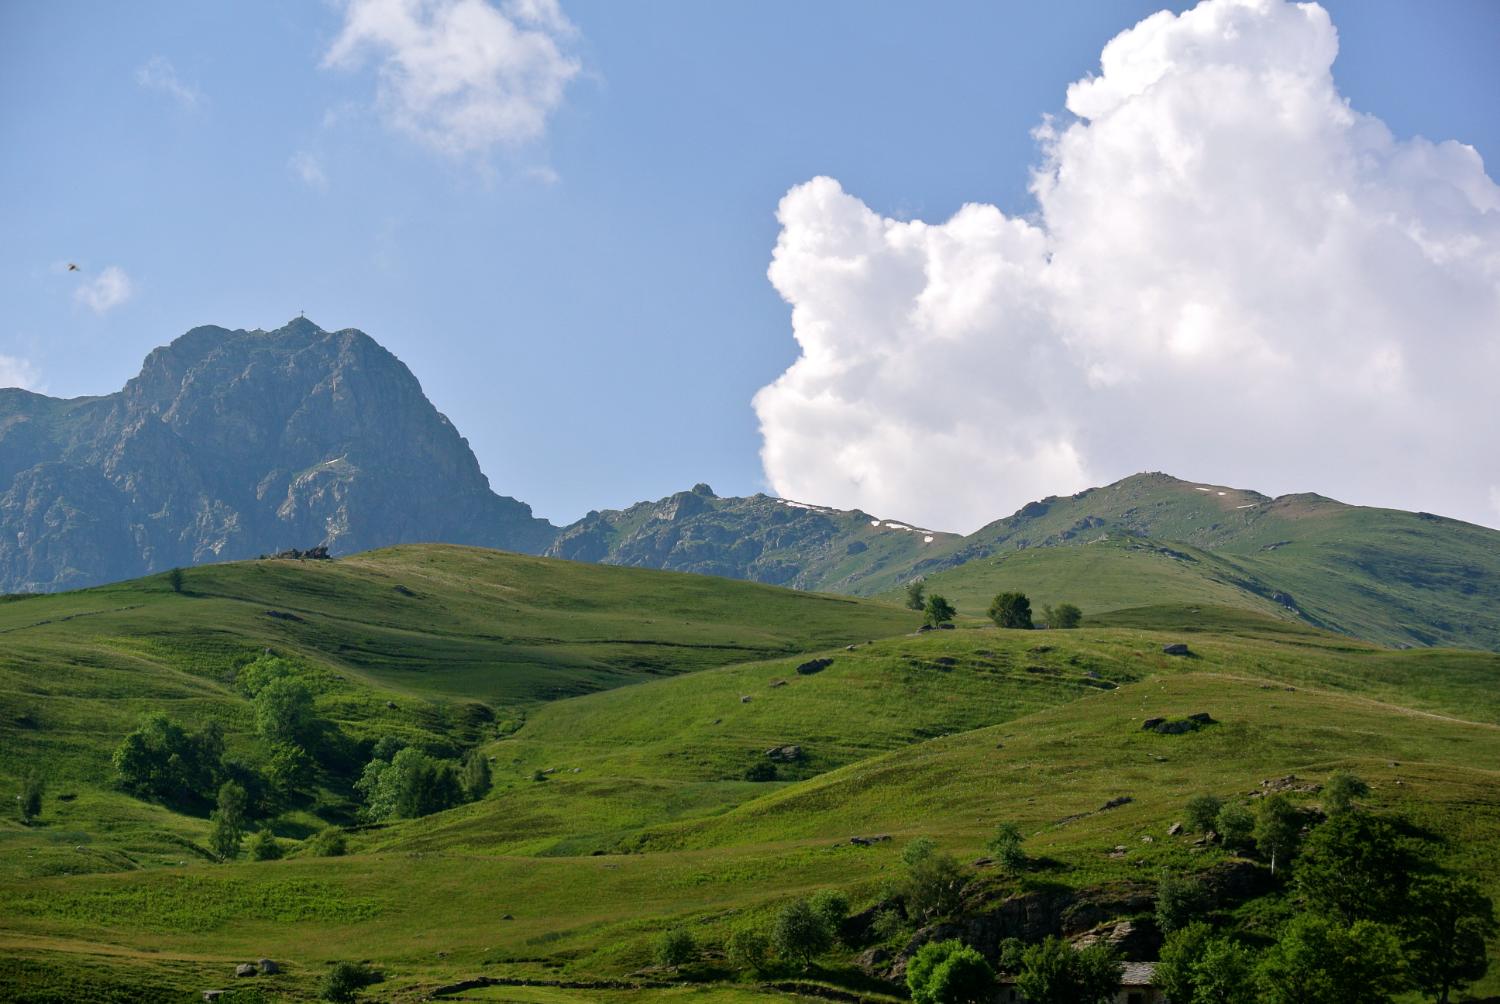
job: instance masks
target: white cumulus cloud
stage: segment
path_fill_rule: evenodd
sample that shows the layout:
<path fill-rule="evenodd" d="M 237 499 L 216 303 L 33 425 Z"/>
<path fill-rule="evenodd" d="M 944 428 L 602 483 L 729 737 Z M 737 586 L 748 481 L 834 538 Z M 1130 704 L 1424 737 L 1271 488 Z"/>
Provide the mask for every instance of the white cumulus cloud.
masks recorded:
<path fill-rule="evenodd" d="M 201 92 L 195 87 L 181 80 L 171 62 L 161 55 L 153 57 L 136 71 L 135 78 L 140 87 L 168 95 L 184 108 L 191 110 L 197 108 L 202 101 Z"/>
<path fill-rule="evenodd" d="M 0 387 L 15 387 L 35 391 L 41 388 L 39 375 L 35 367 L 26 359 L 0 354 Z"/>
<path fill-rule="evenodd" d="M 105 268 L 96 276 L 86 281 L 76 289 L 74 295 L 76 300 L 98 313 L 103 314 L 127 301 L 133 295 L 133 287 L 130 278 L 121 267 L 112 265 Z"/>
<path fill-rule="evenodd" d="M 549 116 L 562 101 L 566 85 L 581 70 L 578 60 L 566 50 L 576 31 L 554 0 L 511 0 L 498 6 L 484 0 L 349 0 L 342 29 L 325 56 L 324 65 L 346 68 L 358 67 L 372 54 L 379 64 L 379 105 L 390 124 L 437 150 L 456 156 L 483 154 L 497 145 L 517 146 L 542 136 Z"/>
<path fill-rule="evenodd" d="M 932 525 L 968 531 L 1027 502 L 1150 469 L 1277 492 L 1314 490 L 1363 503 L 1417 507 L 1495 524 L 1489 493 L 1500 466 L 1500 193 L 1474 150 L 1460 143 L 1395 138 L 1379 119 L 1350 108 L 1330 74 L 1338 36 L 1322 7 L 1272 0 L 1208 0 L 1182 15 L 1156 14 L 1107 43 L 1098 73 L 1068 88 L 1065 114 L 1040 126 L 1033 218 L 1008 218 L 992 205 L 968 205 L 940 224 L 884 218 L 826 177 L 797 186 L 782 199 L 770 280 L 790 305 L 801 358 L 756 397 L 767 477 L 779 495 L 905 516 Z"/>

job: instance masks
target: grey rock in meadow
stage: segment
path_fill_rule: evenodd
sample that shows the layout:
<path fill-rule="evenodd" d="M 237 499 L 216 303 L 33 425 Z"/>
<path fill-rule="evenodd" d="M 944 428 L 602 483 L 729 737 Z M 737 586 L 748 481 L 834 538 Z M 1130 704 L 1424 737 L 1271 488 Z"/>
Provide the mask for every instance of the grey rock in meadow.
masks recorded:
<path fill-rule="evenodd" d="M 1190 654 L 1188 646 L 1184 643 L 1172 643 L 1163 646 L 1163 653 L 1168 655 L 1179 656 L 1186 656 Z"/>
<path fill-rule="evenodd" d="M 235 976 L 243 978 L 246 977 L 253 977 L 259 974 L 259 970 L 255 964 L 249 963 L 243 963 L 236 966 L 235 971 Z"/>
<path fill-rule="evenodd" d="M 274 961 L 267 958 L 262 958 L 257 961 L 256 965 L 262 975 L 275 975 L 281 972 L 279 965 Z"/>

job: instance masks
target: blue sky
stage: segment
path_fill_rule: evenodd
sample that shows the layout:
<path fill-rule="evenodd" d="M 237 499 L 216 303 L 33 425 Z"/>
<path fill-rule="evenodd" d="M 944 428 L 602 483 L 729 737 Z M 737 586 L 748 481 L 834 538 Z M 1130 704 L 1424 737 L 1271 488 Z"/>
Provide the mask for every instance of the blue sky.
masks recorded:
<path fill-rule="evenodd" d="M 563 2 L 575 31 L 556 36 L 577 69 L 538 136 L 451 153 L 398 127 L 378 100 L 377 54 L 355 65 L 327 65 L 347 13 L 339 3 L 259 2 L 0 5 L 0 297 L 0 374 L 63 397 L 113 391 L 136 372 L 146 352 L 197 324 L 274 328 L 301 311 L 326 328 L 360 327 L 397 353 L 469 439 L 493 485 L 557 522 L 708 481 L 723 495 L 767 489 L 753 396 L 798 358 L 786 304 L 765 274 L 778 239 L 777 202 L 794 186 L 826 174 L 884 217 L 944 221 L 966 202 L 990 203 L 1011 216 L 1034 212 L 1027 173 L 1040 159 L 1031 130 L 1062 107 L 1068 84 L 1097 71 L 1103 44 L 1162 5 L 1146 3 L 1006 4 Z M 1356 108 L 1379 117 L 1396 136 L 1462 140 L 1493 165 L 1500 156 L 1500 5 L 1479 0 L 1411 3 L 1325 3 L 1338 29 L 1337 88 Z M 77 292 L 115 266 L 130 290 L 99 288 L 92 307 Z M 1288 483 L 1283 490 L 1337 490 L 1331 485 Z M 1015 507 L 997 491 L 994 516 Z"/>

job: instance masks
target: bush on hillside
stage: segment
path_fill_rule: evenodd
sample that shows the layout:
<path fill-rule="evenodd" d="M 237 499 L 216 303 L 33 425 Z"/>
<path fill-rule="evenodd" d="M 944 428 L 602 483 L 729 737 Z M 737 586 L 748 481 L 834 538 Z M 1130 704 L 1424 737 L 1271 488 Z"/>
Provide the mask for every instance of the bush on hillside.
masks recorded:
<path fill-rule="evenodd" d="M 1474 880 L 1466 877 L 1437 875 L 1419 878 L 1412 885 L 1408 903 L 1402 915 L 1401 934 L 1409 965 L 1411 981 L 1416 988 L 1440 1001 L 1446 1001 L 1488 972 L 1487 941 L 1500 933 L 1493 903 Z"/>
<path fill-rule="evenodd" d="M 213 721 L 200 733 L 191 733 L 180 723 L 159 712 L 147 716 L 134 731 L 126 735 L 113 754 L 112 763 L 122 786 L 133 793 L 180 807 L 204 803 L 216 789 L 221 771 L 224 747 L 222 729 Z"/>
<path fill-rule="evenodd" d="M 902 891 L 909 915 L 920 921 L 952 914 L 961 906 L 963 892 L 968 877 L 955 857 L 949 854 L 938 852 L 934 843 L 926 838 L 918 838 L 905 848 L 902 855 L 907 871 Z"/>
<path fill-rule="evenodd" d="M 915 580 L 908 584 L 906 590 L 906 608 L 919 612 L 925 610 L 926 605 L 925 586 L 921 580 Z"/>
<path fill-rule="evenodd" d="M 1047 627 L 1051 629 L 1077 629 L 1082 623 L 1082 610 L 1072 603 L 1061 603 L 1055 606 L 1045 606 L 1043 612 L 1043 617 Z"/>
<path fill-rule="evenodd" d="M 230 860 L 238 855 L 247 821 L 247 797 L 244 788 L 232 781 L 227 781 L 220 787 L 216 807 L 211 816 L 212 823 L 209 840 L 212 850 L 221 860 Z"/>
<path fill-rule="evenodd" d="M 252 860 L 259 861 L 280 860 L 284 855 L 284 849 L 280 843 L 269 830 L 261 829 L 248 840 L 247 848 Z"/>
<path fill-rule="evenodd" d="M 1356 799 L 1367 796 L 1370 791 L 1368 784 L 1353 774 L 1343 771 L 1337 771 L 1330 776 L 1323 789 L 1323 807 L 1330 816 L 1349 812 L 1354 808 Z"/>
<path fill-rule="evenodd" d="M 463 790 L 458 773 L 451 762 L 435 760 L 419 750 L 410 747 L 399 750 L 389 762 L 374 758 L 366 767 L 355 787 L 365 799 L 364 817 L 372 821 L 381 821 L 397 818 L 416 818 L 456 806 L 463 801 Z"/>
<path fill-rule="evenodd" d="M 1271 871 L 1274 876 L 1278 863 L 1287 863 L 1295 852 L 1300 836 L 1302 825 L 1301 815 L 1281 793 L 1273 793 L 1262 798 L 1257 809 L 1253 835 L 1257 849 L 1270 863 Z"/>
<path fill-rule="evenodd" d="M 925 623 L 930 626 L 935 627 L 952 621 L 957 612 L 955 607 L 944 597 L 934 593 L 927 600 L 924 608 L 925 614 Z"/>
<path fill-rule="evenodd" d="M 1163 933 L 1169 933 L 1179 930 L 1200 919 L 1207 913 L 1210 904 L 1208 892 L 1201 880 L 1193 876 L 1180 876 L 1167 873 L 1162 875 L 1157 885 L 1155 914 L 1158 926 Z"/>
<path fill-rule="evenodd" d="M 767 760 L 757 760 L 746 770 L 744 776 L 745 780 L 753 782 L 764 782 L 777 780 L 778 774 L 776 765 Z"/>
<path fill-rule="evenodd" d="M 1225 803 L 1218 813 L 1214 826 L 1226 848 L 1240 850 L 1247 849 L 1252 845 L 1255 822 L 1255 816 L 1244 804 L 1237 802 Z"/>
<path fill-rule="evenodd" d="M 981 1004 L 993 996 L 995 989 L 995 973 L 978 951 L 955 939 L 924 944 L 908 964 L 906 978 L 913 1004 Z"/>
<path fill-rule="evenodd" d="M 337 962 L 330 970 L 323 980 L 319 993 L 320 999 L 338 1004 L 350 1004 L 358 999 L 359 991 L 382 980 L 379 974 L 360 964 L 349 962 Z"/>
<path fill-rule="evenodd" d="M 778 956 L 791 962 L 799 963 L 804 969 L 818 956 L 829 950 L 834 942 L 834 934 L 823 917 L 817 912 L 807 900 L 798 900 L 786 905 L 778 914 L 772 927 L 771 940 Z"/>
<path fill-rule="evenodd" d="M 763 973 L 767 970 L 770 955 L 770 939 L 762 932 L 752 927 L 739 927 L 731 933 L 725 947 L 727 961 L 735 969 L 757 975 Z"/>
<path fill-rule="evenodd" d="M 309 845 L 309 852 L 316 857 L 333 857 L 342 856 L 347 853 L 347 842 L 344 832 L 337 827 L 329 827 L 320 831 L 311 838 Z"/>
<path fill-rule="evenodd" d="M 22 823 L 28 825 L 38 818 L 42 812 L 45 789 L 45 781 L 43 775 L 34 768 L 27 771 L 22 778 L 20 790 L 16 797 L 18 812 Z"/>
<path fill-rule="evenodd" d="M 1302 914 L 1287 924 L 1277 942 L 1266 952 L 1259 967 L 1259 1000 L 1272 1004 L 1301 1004 L 1312 999 L 1322 1004 L 1390 1004 L 1405 985 L 1405 965 L 1397 939 L 1389 928 L 1364 919 L 1351 925 L 1313 914 Z"/>
<path fill-rule="evenodd" d="M 1000 628 L 1015 629 L 1033 629 L 1033 624 L 1030 600 L 1024 594 L 1017 592 L 1004 592 L 995 596 L 989 608 L 988 615 Z"/>
<path fill-rule="evenodd" d="M 1012 875 L 1017 875 L 1027 868 L 1028 858 L 1023 848 L 1024 839 L 1018 827 L 1013 823 L 1003 823 L 998 826 L 995 834 L 987 844 L 987 849 L 1004 871 Z"/>
<path fill-rule="evenodd" d="M 480 749 L 473 749 L 466 754 L 462 762 L 461 782 L 465 797 L 470 801 L 480 800 L 492 789 L 492 775 L 488 757 Z"/>
<path fill-rule="evenodd" d="M 664 967 L 679 967 L 693 961 L 698 956 L 698 947 L 690 932 L 681 928 L 673 928 L 663 933 L 658 940 L 655 949 L 655 959 L 657 964 Z"/>
<path fill-rule="evenodd" d="M 1044 942 L 1021 949 L 1015 975 L 1017 988 L 1030 1004 L 1104 1004 L 1113 1000 L 1120 984 L 1121 964 L 1119 957 L 1111 947 L 1101 941 L 1078 950 L 1064 940 L 1049 936 Z"/>
<path fill-rule="evenodd" d="M 1188 828 L 1197 832 L 1204 833 L 1215 830 L 1219 813 L 1224 803 L 1215 795 L 1203 793 L 1194 796 L 1188 800 L 1185 807 Z"/>
<path fill-rule="evenodd" d="M 827 928 L 834 940 L 840 940 L 840 932 L 850 913 L 850 905 L 846 896 L 837 890 L 825 889 L 814 894 L 809 900 L 810 907 Z"/>

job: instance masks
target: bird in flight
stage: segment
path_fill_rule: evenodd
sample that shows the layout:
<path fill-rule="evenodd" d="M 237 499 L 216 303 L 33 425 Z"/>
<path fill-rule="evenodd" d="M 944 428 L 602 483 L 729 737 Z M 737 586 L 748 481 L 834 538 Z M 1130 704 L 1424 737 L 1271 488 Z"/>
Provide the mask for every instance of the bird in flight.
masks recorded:
<path fill-rule="evenodd" d="M 74 271 L 80 271 L 79 266 L 75 263 L 70 262 L 67 266 L 67 271 L 73 272 Z"/>

